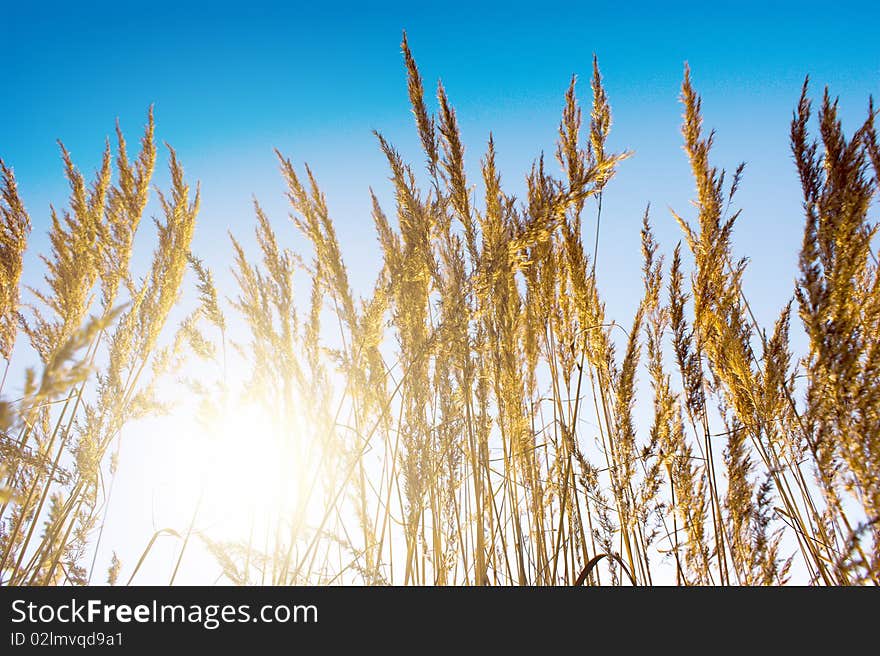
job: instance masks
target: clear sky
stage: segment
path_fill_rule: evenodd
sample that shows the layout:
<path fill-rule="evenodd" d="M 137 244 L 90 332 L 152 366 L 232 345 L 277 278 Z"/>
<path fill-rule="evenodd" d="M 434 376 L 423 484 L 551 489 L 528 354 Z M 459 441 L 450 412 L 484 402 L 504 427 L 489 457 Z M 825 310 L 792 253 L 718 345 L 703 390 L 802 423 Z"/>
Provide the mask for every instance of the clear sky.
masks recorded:
<path fill-rule="evenodd" d="M 3 92 L 0 108 L 0 156 L 13 167 L 35 227 L 25 277 L 31 283 L 43 274 L 35 253 L 45 252 L 49 202 L 63 207 L 68 193 L 55 140 L 62 138 L 80 167 L 91 175 L 117 118 L 134 146 L 151 103 L 155 105 L 158 139 L 176 147 L 190 179 L 202 181 L 203 205 L 193 249 L 220 273 L 230 260 L 225 231 L 244 234 L 252 231 L 251 197 L 258 196 L 288 246 L 306 248 L 289 222 L 273 148 L 312 167 L 327 196 L 349 265 L 366 293 L 380 265 L 369 212 L 368 188 L 373 185 L 392 214 L 387 168 L 370 130 L 381 130 L 412 162 L 423 162 L 409 109 L 399 44 L 405 28 L 430 95 L 440 77 L 458 113 L 474 183 L 489 132 L 493 130 L 502 174 L 510 189 L 521 192 L 524 172 L 543 149 L 551 157 L 564 95 L 571 74 L 580 75 L 579 97 L 588 102 L 591 57 L 597 53 L 614 115 L 612 147 L 634 151 L 605 195 L 598 275 L 610 316 L 628 324 L 640 296 L 639 227 L 644 206 L 650 202 L 657 234 L 667 254 L 681 237 L 667 207 L 691 217 L 693 185 L 681 146 L 679 88 L 686 60 L 703 101 L 705 123 L 718 130 L 715 163 L 731 170 L 742 160 L 748 162 L 738 202 L 744 210 L 735 238 L 736 252 L 752 259 L 745 285 L 760 322 L 769 328 L 792 289 L 802 224 L 798 186 L 788 148 L 788 124 L 806 74 L 811 75 L 816 100 L 825 84 L 840 98 L 845 127 L 850 131 L 866 116 L 868 95 L 880 96 L 880 5 L 875 2 L 824 3 L 718 2 L 678 7 L 673 3 L 544 2 L 458 3 L 331 3 L 27 2 L 3 1 L 0 10 Z M 162 154 L 155 181 L 164 187 L 166 156 Z"/>
<path fill-rule="evenodd" d="M 638 247 L 638 221 L 645 203 L 651 202 L 658 233 L 670 249 L 679 236 L 666 207 L 687 212 L 692 186 L 680 144 L 678 90 L 685 60 L 704 99 L 706 124 L 718 130 L 716 162 L 732 170 L 741 159 L 748 163 L 740 200 L 745 210 L 736 245 L 752 258 L 751 276 L 781 278 L 782 287 L 789 287 L 800 220 L 797 190 L 787 144 L 787 126 L 805 74 L 811 74 L 816 95 L 826 83 L 840 99 L 849 128 L 865 115 L 868 94 L 880 95 L 880 53 L 876 38 L 880 11 L 875 3 L 810 3 L 716 3 L 677 8 L 669 3 L 444 3 L 251 3 L 6 3 L 0 15 L 4 86 L 0 115 L 0 155 L 14 167 L 35 225 L 34 246 L 44 246 L 48 202 L 62 204 L 67 194 L 55 140 L 61 137 L 85 172 L 93 171 L 117 116 L 130 141 L 136 140 L 148 106 L 155 103 L 158 137 L 177 148 L 190 177 L 201 181 L 205 200 L 196 243 L 207 259 L 227 230 L 251 230 L 250 196 L 255 193 L 278 221 L 287 213 L 272 147 L 313 167 L 327 195 L 353 268 L 376 264 L 367 193 L 370 184 L 388 198 L 387 169 L 370 130 L 382 130 L 412 161 L 422 161 L 409 113 L 399 47 L 401 32 L 405 28 L 429 90 L 441 77 L 461 119 L 470 169 L 475 171 L 489 131 L 494 131 L 504 180 L 514 189 L 522 189 L 522 175 L 542 149 L 551 154 L 564 91 L 571 73 L 581 75 L 580 97 L 588 100 L 591 55 L 598 54 L 614 113 L 613 146 L 635 151 L 606 196 L 600 269 L 605 284 L 631 290 L 640 275 L 630 262 Z M 785 296 L 774 293 L 766 309 L 777 307 Z M 617 308 L 628 314 L 635 298 Z"/>

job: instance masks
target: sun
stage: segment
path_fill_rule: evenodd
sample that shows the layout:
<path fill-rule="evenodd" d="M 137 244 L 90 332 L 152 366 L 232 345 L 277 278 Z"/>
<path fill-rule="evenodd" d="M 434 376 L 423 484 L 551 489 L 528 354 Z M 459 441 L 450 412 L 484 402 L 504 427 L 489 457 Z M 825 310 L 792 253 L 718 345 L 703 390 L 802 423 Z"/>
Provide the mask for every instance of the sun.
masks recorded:
<path fill-rule="evenodd" d="M 261 576 L 259 562 L 277 560 L 279 552 L 292 552 L 298 540 L 321 525 L 327 511 L 313 488 L 314 472 L 321 459 L 316 437 L 304 419 L 305 413 L 297 412 L 282 420 L 260 401 L 245 401 L 225 406 L 206 420 L 189 413 L 178 412 L 175 421 L 175 434 L 166 460 L 174 465 L 170 489 L 164 504 L 176 516 L 181 538 L 186 540 L 186 558 L 188 570 L 206 572 L 224 569 L 217 550 L 226 550 L 231 558 L 248 561 L 249 576 Z M 221 571 L 228 578 L 235 578 L 231 571 Z"/>

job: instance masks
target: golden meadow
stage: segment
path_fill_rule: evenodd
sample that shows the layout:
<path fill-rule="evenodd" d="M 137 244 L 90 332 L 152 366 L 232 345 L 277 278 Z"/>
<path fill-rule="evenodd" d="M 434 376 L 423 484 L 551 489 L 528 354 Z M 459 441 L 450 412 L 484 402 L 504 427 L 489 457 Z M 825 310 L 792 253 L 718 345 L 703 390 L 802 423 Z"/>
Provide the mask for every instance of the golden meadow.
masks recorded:
<path fill-rule="evenodd" d="M 69 206 L 52 211 L 42 287 L 32 290 L 20 281 L 32 221 L 19 196 L 11 163 L 3 161 L 0 209 L 0 366 L 0 581 L 11 586 L 133 582 L 160 538 L 176 542 L 169 584 L 188 566 L 187 551 L 204 550 L 229 584 L 576 585 L 880 584 L 880 280 L 871 214 L 880 178 L 880 157 L 872 103 L 856 132 L 845 135 L 828 92 L 814 107 L 808 83 L 794 105 L 789 141 L 803 196 L 803 237 L 792 295 L 772 327 L 757 324 L 742 284 L 745 262 L 732 256 L 740 169 L 729 175 L 712 165 L 712 136 L 687 69 L 681 86 L 682 138 L 696 187 L 693 208 L 676 208 L 681 243 L 658 245 L 647 209 L 641 229 L 643 287 L 634 317 L 607 317 L 597 269 L 603 193 L 630 153 L 607 150 L 612 113 L 595 60 L 587 105 L 580 107 L 574 78 L 563 100 L 555 160 L 539 158 L 527 174 L 524 199 L 508 195 L 496 167 L 493 140 L 482 148 L 480 180 L 467 179 L 457 115 L 440 85 L 436 116 L 427 111 L 422 80 L 404 37 L 408 91 L 425 161 L 415 169 L 377 132 L 394 188 L 393 208 L 373 199 L 372 215 L 383 259 L 370 295 L 355 297 L 333 222 L 315 176 L 277 153 L 294 223 L 274 223 L 255 201 L 256 253 L 232 235 L 227 252 L 236 288 L 218 289 L 212 272 L 190 248 L 199 213 L 199 193 L 169 146 L 170 189 L 152 189 L 158 153 L 152 115 L 134 148 L 119 130 L 93 179 L 86 179 L 61 145 Z M 231 497 L 248 499 L 240 534 L 213 536 L 199 522 L 202 504 L 224 505 L 203 490 L 186 525 L 161 528 L 132 554 L 101 543 L 116 478 L 121 434 L 151 414 L 184 412 L 160 399 L 170 385 L 209 437 L 230 421 L 240 427 L 229 440 L 208 441 L 203 456 L 225 449 L 238 465 L 223 474 Z M 147 230 L 156 242 L 147 275 L 134 275 L 131 264 Z M 306 238 L 311 250 L 296 254 L 282 245 L 292 227 Z M 162 211 L 152 226 L 142 220 L 151 197 Z M 97 548 L 113 551 L 109 569 L 97 570 Z M 803 334 L 804 352 L 793 352 L 791 332 Z M 9 371 L 26 371 L 23 381 L 10 381 Z M 642 431 L 635 415 L 651 419 Z"/>

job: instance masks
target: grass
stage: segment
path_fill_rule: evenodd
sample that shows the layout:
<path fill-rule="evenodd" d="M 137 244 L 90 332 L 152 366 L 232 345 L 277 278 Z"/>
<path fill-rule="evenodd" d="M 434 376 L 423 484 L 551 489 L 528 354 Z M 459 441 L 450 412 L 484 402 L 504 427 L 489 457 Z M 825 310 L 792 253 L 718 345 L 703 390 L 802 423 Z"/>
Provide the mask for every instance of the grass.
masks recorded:
<path fill-rule="evenodd" d="M 742 281 L 746 262 L 733 258 L 734 202 L 743 167 L 729 177 L 712 165 L 712 141 L 688 69 L 681 86 L 682 134 L 697 193 L 691 218 L 676 214 L 683 240 L 666 254 L 654 237 L 649 209 L 642 221 L 643 290 L 636 314 L 625 322 L 606 316 L 597 269 L 603 193 L 629 153 L 608 152 L 612 110 L 594 60 L 589 116 L 584 119 L 573 80 L 565 95 L 556 154 L 560 176 L 541 157 L 527 174 L 527 195 L 518 201 L 503 190 L 491 137 L 481 160 L 481 181 L 468 180 L 457 116 L 441 84 L 437 89 L 438 114 L 428 112 L 417 66 L 405 38 L 402 44 L 412 110 L 426 161 L 418 174 L 379 132 L 395 192 L 392 216 L 373 198 L 373 216 L 383 264 L 369 298 L 356 298 L 323 194 L 312 172 L 277 154 L 296 229 L 309 241 L 311 254 L 296 254 L 282 246 L 274 225 L 255 201 L 257 257 L 232 236 L 230 254 L 237 290 L 217 290 L 211 270 L 190 249 L 200 202 L 170 147 L 171 190 L 157 195 L 165 219 L 156 222 L 158 242 L 148 275 L 136 280 L 129 269 L 157 158 L 152 113 L 133 161 L 121 131 L 90 185 L 61 146 L 71 193 L 68 209 L 52 213 L 45 285 L 23 306 L 20 291 L 21 263 L 31 225 L 11 169 L 2 163 L 0 353 L 9 364 L 16 338 L 25 338 L 39 363 L 27 373 L 22 397 L 0 404 L 4 482 L 0 499 L 0 578 L 5 585 L 88 584 L 92 579 L 116 474 L 121 429 L 149 413 L 168 411 L 156 392 L 171 374 L 214 433 L 255 405 L 265 419 L 223 447 L 237 459 L 227 480 L 248 502 L 247 531 L 222 539 L 199 527 L 203 504 L 224 502 L 201 495 L 187 525 L 158 530 L 140 554 L 112 558 L 107 582 L 132 581 L 160 535 L 179 541 L 170 583 L 174 583 L 194 542 L 204 545 L 229 582 L 240 584 L 577 585 L 880 584 L 880 272 L 873 246 L 877 227 L 869 217 L 880 177 L 880 157 L 871 103 L 865 123 L 848 138 L 827 90 L 818 109 L 818 138 L 811 137 L 812 107 L 806 82 L 791 122 L 791 149 L 803 191 L 804 233 L 793 296 L 769 332 L 754 319 Z M 199 298 L 174 330 L 169 317 L 189 279 Z M 792 353 L 792 330 L 803 330 L 809 349 Z M 652 416 L 648 431 L 637 430 L 636 412 Z M 302 299 L 293 282 L 305 276 L 311 289 Z"/>

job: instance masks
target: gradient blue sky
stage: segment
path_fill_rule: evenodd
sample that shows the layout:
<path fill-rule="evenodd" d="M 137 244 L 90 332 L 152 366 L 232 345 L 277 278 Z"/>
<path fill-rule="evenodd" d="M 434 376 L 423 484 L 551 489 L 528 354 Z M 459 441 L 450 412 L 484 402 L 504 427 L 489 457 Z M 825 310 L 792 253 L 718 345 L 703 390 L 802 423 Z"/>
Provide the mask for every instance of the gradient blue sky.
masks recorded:
<path fill-rule="evenodd" d="M 714 163 L 731 170 L 743 159 L 748 163 L 738 202 L 744 211 L 735 236 L 736 252 L 752 259 L 744 284 L 760 322 L 769 328 L 792 289 L 802 224 L 798 186 L 788 149 L 788 125 L 805 75 L 810 74 L 816 99 L 826 83 L 840 99 L 845 126 L 850 132 L 866 115 L 868 95 L 880 96 L 879 4 L 854 2 L 828 9 L 830 3 L 716 3 L 677 8 L 670 3 L 499 3 L 495 4 L 341 3 L 270 6 L 263 3 L 66 3 L 6 1 L 0 13 L 4 92 L 0 106 L 0 157 L 13 166 L 34 223 L 33 246 L 27 258 L 26 280 L 34 283 L 43 273 L 35 254 L 46 251 L 49 202 L 63 207 L 68 193 L 55 140 L 61 137 L 82 169 L 91 175 L 118 116 L 130 143 L 137 140 L 149 105 L 155 104 L 158 138 L 175 146 L 191 180 L 201 180 L 204 203 L 193 249 L 224 279 L 230 253 L 225 231 L 252 232 L 251 197 L 256 195 L 272 217 L 285 244 L 304 252 L 305 244 L 288 222 L 283 186 L 272 150 L 275 146 L 299 164 L 309 162 L 326 194 L 356 286 L 366 293 L 379 268 L 379 253 L 370 219 L 368 188 L 373 185 L 393 215 L 387 168 L 370 131 L 381 130 L 412 162 L 423 162 L 409 109 L 399 43 L 405 28 L 430 94 L 440 77 L 458 113 L 474 182 L 489 130 L 494 132 L 502 175 L 510 190 L 522 192 L 524 172 L 543 149 L 551 157 L 565 89 L 573 72 L 582 76 L 578 95 L 588 102 L 591 57 L 597 53 L 614 113 L 612 148 L 634 150 L 605 194 L 598 274 L 610 317 L 628 324 L 641 294 L 639 238 L 640 218 L 648 202 L 662 247 L 668 254 L 681 236 L 668 207 L 691 218 L 693 186 L 679 133 L 681 108 L 677 101 L 684 62 L 689 62 L 703 105 L 706 125 L 718 129 Z M 143 258 L 150 254 L 148 223 L 139 243 Z M 163 153 L 155 182 L 164 187 L 167 156 Z M 142 546 L 150 534 L 140 531 L 131 541 Z M 106 542 L 126 539 L 115 533 Z"/>
<path fill-rule="evenodd" d="M 252 227 L 251 197 L 254 193 L 278 221 L 287 213 L 272 148 L 311 164 L 326 193 L 353 268 L 374 274 L 377 252 L 372 234 L 367 192 L 370 184 L 388 199 L 387 169 L 370 130 L 382 130 L 412 161 L 422 161 L 409 113 L 399 43 L 405 27 L 430 92 L 441 77 L 457 109 L 474 172 L 490 129 L 494 131 L 503 175 L 510 188 L 521 191 L 523 174 L 542 149 L 551 154 L 564 91 L 571 73 L 581 75 L 580 96 L 588 101 L 591 55 L 598 54 L 614 113 L 613 146 L 634 151 L 606 196 L 599 272 L 611 290 L 609 308 L 626 314 L 635 305 L 639 217 L 649 201 L 659 236 L 670 249 L 679 236 L 666 207 L 687 213 L 692 186 L 680 144 L 678 90 L 685 60 L 690 63 L 698 90 L 704 97 L 706 124 L 718 129 L 716 163 L 732 169 L 742 159 L 748 163 L 739 203 L 745 208 L 736 246 L 752 258 L 751 279 L 769 278 L 767 303 L 754 301 L 768 321 L 785 297 L 792 278 L 800 219 L 797 190 L 787 146 L 787 126 L 805 74 L 811 74 L 816 95 L 826 83 L 841 98 L 844 118 L 851 129 L 865 114 L 868 94 L 880 92 L 880 59 L 876 37 L 880 11 L 875 3 L 848 3 L 829 12 L 819 3 L 723 3 L 675 9 L 667 3 L 509 3 L 430 6 L 411 3 L 268 5 L 264 3 L 6 3 L 0 19 L 0 40 L 4 49 L 4 101 L 0 107 L 0 155 L 13 166 L 34 221 L 34 247 L 44 247 L 48 202 L 62 205 L 67 192 L 54 139 L 62 138 L 82 168 L 90 173 L 97 165 L 102 143 L 118 116 L 130 141 L 136 140 L 148 106 L 155 103 L 158 137 L 177 148 L 190 178 L 201 180 L 205 200 L 195 245 L 212 264 L 223 266 L 217 246 L 228 228 L 242 234 Z M 301 244 L 290 229 L 291 245 Z"/>

